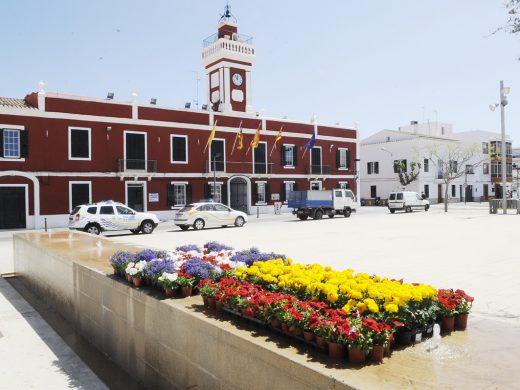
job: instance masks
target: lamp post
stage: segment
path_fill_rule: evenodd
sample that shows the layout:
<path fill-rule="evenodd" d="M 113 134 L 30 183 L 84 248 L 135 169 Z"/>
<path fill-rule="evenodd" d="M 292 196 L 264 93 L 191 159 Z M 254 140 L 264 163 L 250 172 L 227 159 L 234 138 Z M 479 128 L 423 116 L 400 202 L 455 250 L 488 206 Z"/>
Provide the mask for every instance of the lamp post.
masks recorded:
<path fill-rule="evenodd" d="M 506 96 L 510 93 L 510 88 L 503 85 L 503 79 L 500 82 L 500 103 L 493 104 L 488 107 L 493 111 L 500 105 L 501 113 L 501 158 L 502 180 L 502 202 L 503 214 L 507 214 L 507 198 L 506 194 L 507 180 L 507 170 L 506 157 L 507 153 L 505 131 L 505 107 L 508 103 Z"/>
<path fill-rule="evenodd" d="M 222 156 L 220 155 L 222 154 L 216 153 L 213 158 L 213 198 L 212 196 L 213 202 L 215 202 L 216 188 L 216 159 Z"/>

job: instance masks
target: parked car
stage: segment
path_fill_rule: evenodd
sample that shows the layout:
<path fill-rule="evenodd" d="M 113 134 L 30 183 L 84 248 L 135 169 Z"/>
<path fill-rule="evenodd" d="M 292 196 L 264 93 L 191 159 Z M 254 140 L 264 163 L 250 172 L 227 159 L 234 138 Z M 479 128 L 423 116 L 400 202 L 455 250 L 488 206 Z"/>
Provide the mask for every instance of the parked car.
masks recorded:
<path fill-rule="evenodd" d="M 98 235 L 103 231 L 110 231 L 129 230 L 135 234 L 141 232 L 145 234 L 151 234 L 160 221 L 156 215 L 151 213 L 137 212 L 128 207 L 124 204 L 112 201 L 103 201 L 98 203 L 81 205 L 75 207 L 69 215 L 69 229 L 81 230 L 89 233 Z"/>
<path fill-rule="evenodd" d="M 403 210 L 407 213 L 411 212 L 415 209 L 419 209 L 423 210 L 428 211 L 430 205 L 428 200 L 421 197 L 417 192 L 407 191 L 399 191 L 390 193 L 388 200 L 388 208 L 392 214 L 397 210 Z"/>
<path fill-rule="evenodd" d="M 207 226 L 223 226 L 234 225 L 241 228 L 248 220 L 247 214 L 241 211 L 232 209 L 227 206 L 220 203 L 206 202 L 188 204 L 176 213 L 174 220 L 175 225 L 179 226 L 183 230 L 188 230 L 191 226 L 196 230 L 200 230 Z"/>

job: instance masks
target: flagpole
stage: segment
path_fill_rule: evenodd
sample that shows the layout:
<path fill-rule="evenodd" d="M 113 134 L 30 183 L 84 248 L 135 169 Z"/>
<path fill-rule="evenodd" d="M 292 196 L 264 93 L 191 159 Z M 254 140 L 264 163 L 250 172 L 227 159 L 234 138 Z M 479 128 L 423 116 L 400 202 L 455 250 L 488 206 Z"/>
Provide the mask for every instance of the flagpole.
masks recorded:
<path fill-rule="evenodd" d="M 238 133 L 239 135 L 238 131 L 235 137 L 234 143 L 232 149 L 231 154 L 231 156 L 235 148 L 237 137 L 238 139 Z M 239 127 L 239 132 L 240 132 L 242 125 L 243 120 L 242 122 L 241 120 Z"/>

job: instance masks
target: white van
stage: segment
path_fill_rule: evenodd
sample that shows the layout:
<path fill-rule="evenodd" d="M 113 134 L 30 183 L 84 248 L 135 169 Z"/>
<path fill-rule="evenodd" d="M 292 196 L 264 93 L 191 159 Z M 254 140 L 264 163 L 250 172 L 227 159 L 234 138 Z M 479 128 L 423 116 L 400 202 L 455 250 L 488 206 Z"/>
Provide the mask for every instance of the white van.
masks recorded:
<path fill-rule="evenodd" d="M 403 210 L 408 213 L 413 211 L 415 209 L 419 209 L 423 210 L 428 211 L 430 205 L 428 199 L 422 199 L 420 195 L 416 192 L 408 191 L 399 191 L 390 193 L 388 200 L 388 207 L 391 213 L 393 213 L 397 210 Z"/>

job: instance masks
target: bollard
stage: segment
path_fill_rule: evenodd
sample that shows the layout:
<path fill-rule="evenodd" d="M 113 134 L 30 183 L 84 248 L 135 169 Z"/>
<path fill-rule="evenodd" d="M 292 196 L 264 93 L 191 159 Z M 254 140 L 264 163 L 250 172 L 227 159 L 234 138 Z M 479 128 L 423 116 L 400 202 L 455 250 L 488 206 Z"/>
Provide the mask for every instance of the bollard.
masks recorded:
<path fill-rule="evenodd" d="M 44 224 L 45 232 L 47 232 L 47 218 L 44 218 Z"/>
<path fill-rule="evenodd" d="M 259 218 L 259 207 L 257 207 L 257 218 Z"/>

